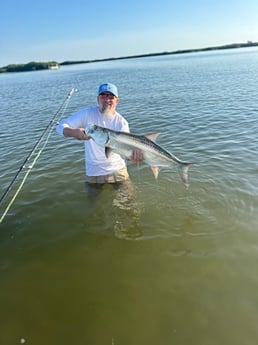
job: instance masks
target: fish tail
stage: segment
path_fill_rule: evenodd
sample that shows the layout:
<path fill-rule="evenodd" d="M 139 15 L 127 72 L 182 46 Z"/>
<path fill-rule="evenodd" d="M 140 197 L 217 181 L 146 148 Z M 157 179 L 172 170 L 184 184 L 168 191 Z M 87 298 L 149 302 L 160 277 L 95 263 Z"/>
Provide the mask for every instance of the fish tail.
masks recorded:
<path fill-rule="evenodd" d="M 189 180 L 188 173 L 189 167 L 193 164 L 191 163 L 181 163 L 179 166 L 179 173 L 182 180 L 186 187 L 187 189 L 189 186 Z"/>

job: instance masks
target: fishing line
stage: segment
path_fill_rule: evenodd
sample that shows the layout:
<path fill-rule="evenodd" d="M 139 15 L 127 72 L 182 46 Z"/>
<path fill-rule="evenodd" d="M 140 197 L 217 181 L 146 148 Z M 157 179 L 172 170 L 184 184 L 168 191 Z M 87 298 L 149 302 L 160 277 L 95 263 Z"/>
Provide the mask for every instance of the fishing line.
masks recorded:
<path fill-rule="evenodd" d="M 27 171 L 13 196 L 2 214 L 0 218 L 0 224 L 1 224 L 15 200 L 23 186 L 28 176 L 47 144 L 49 140 L 51 134 L 54 127 L 59 121 L 63 116 L 69 103 L 72 96 L 77 90 L 76 88 L 72 88 L 59 108 L 52 119 L 46 127 L 28 155 L 20 167 L 8 186 L 0 199 L 0 205 L 5 199 L 9 193 L 20 174 L 25 168 Z M 43 146 L 36 152 L 40 145 L 44 138 Z M 30 165 L 29 163 L 33 156 L 35 157 Z"/>

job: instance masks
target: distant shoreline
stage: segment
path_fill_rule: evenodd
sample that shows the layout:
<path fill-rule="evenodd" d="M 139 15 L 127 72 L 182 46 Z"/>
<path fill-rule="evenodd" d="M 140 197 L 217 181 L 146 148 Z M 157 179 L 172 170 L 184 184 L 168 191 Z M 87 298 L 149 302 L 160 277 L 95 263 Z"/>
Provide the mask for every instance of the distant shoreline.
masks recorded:
<path fill-rule="evenodd" d="M 168 55 L 183 54 L 190 53 L 211 51 L 220 50 L 241 48 L 256 47 L 258 46 L 258 42 L 253 42 L 249 41 L 246 43 L 234 43 L 220 46 L 216 46 L 196 49 L 176 50 L 178 51 L 152 53 L 129 56 L 118 57 L 98 59 L 88 60 L 66 61 L 59 63 L 55 61 L 47 62 L 30 62 L 26 64 L 13 64 L 5 66 L 0 68 L 0 73 L 24 72 L 25 71 L 33 71 L 45 69 L 58 69 L 56 68 L 51 68 L 51 66 L 62 66 L 78 64 L 92 63 L 109 61 L 129 59 L 158 56 Z"/>
<path fill-rule="evenodd" d="M 59 66 L 58 62 L 54 61 L 50 61 L 48 62 L 30 62 L 26 64 L 11 64 L 0 68 L 0 73 L 4 73 L 21 72 L 35 71 L 49 69 L 57 69 L 60 67 Z"/>
<path fill-rule="evenodd" d="M 219 46 L 210 47 L 195 49 L 180 50 L 169 52 L 165 52 L 153 53 L 136 55 L 112 58 L 98 59 L 91 60 L 71 61 L 65 61 L 59 64 L 61 65 L 59 66 L 64 65 L 79 64 L 86 63 L 101 62 L 128 59 L 139 58 L 156 56 L 169 55 L 181 54 L 190 53 L 201 52 L 217 50 L 242 48 L 253 47 L 254 47 L 258 46 L 258 42 L 248 42 L 246 43 L 235 43 Z"/>

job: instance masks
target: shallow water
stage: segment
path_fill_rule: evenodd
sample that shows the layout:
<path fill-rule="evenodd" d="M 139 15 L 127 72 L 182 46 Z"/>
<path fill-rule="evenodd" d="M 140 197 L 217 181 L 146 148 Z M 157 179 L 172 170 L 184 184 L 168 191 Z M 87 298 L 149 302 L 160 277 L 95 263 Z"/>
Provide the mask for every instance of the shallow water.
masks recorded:
<path fill-rule="evenodd" d="M 107 186 L 94 201 L 87 193 L 84 184 L 83 144 L 70 139 L 63 139 L 53 130 L 49 141 L 28 177 L 21 191 L 0 226 L 0 344 L 19 344 L 22 339 L 31 344 L 166 344 L 240 344 L 256 344 L 258 335 L 257 326 L 257 293 L 258 281 L 256 273 L 257 252 L 258 196 L 257 174 L 258 170 L 257 110 L 258 49 L 247 49 L 146 58 L 69 66 L 59 70 L 0 75 L 0 117 L 1 121 L 0 144 L 0 194 L 4 193 L 8 185 L 73 86 L 79 90 L 70 100 L 65 116 L 83 106 L 95 103 L 98 84 L 107 80 L 118 84 L 120 95 L 119 111 L 128 119 L 132 132 L 138 134 L 161 132 L 157 142 L 183 160 L 196 162 L 190 169 L 190 188 L 186 190 L 176 170 L 163 169 L 156 182 L 149 167 L 133 165 L 128 167 L 135 192 L 135 200 L 139 214 L 137 226 L 120 230 L 115 227 L 117 214 L 114 205 L 115 191 Z M 1 214 L 19 185 L 21 177 L 1 206 Z M 129 219 L 126 211 L 119 213 L 119 220 Z"/>

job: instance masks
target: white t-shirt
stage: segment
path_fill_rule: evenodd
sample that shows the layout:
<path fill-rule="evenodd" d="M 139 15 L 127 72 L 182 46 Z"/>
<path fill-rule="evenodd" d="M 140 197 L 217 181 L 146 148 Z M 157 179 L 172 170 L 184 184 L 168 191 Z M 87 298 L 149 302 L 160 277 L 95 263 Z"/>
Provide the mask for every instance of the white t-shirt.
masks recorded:
<path fill-rule="evenodd" d="M 60 121 L 56 128 L 57 132 L 62 136 L 64 127 L 79 128 L 86 128 L 89 124 L 93 124 L 118 131 L 129 132 L 129 126 L 127 120 L 117 112 L 115 114 L 112 118 L 110 118 L 100 113 L 98 106 L 90 106 L 76 112 L 67 118 Z M 86 176 L 98 176 L 110 174 L 126 166 L 125 162 L 120 155 L 113 153 L 107 159 L 105 153 L 105 148 L 95 143 L 93 139 L 85 140 L 85 154 Z"/>

